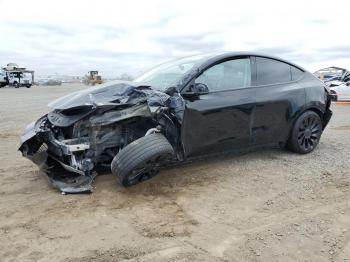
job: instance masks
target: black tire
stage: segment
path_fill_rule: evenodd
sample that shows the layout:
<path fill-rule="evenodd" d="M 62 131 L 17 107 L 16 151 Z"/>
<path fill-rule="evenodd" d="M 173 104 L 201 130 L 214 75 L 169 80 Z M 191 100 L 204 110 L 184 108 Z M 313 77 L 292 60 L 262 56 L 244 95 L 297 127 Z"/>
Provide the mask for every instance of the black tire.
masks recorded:
<path fill-rule="evenodd" d="M 14 82 L 13 85 L 15 88 L 19 88 L 20 86 L 18 82 Z"/>
<path fill-rule="evenodd" d="M 114 158 L 111 164 L 111 168 L 112 174 L 117 176 L 120 184 L 126 187 L 129 186 L 134 185 L 150 178 L 157 174 L 159 165 L 165 160 L 170 158 L 174 155 L 174 151 L 171 145 L 163 135 L 159 133 L 153 133 L 136 140 L 131 143 L 121 150 Z"/>
<path fill-rule="evenodd" d="M 30 88 L 31 88 L 31 85 L 28 85 L 25 87 Z"/>
<path fill-rule="evenodd" d="M 287 148 L 292 151 L 300 154 L 304 154 L 312 152 L 317 146 L 319 142 L 322 132 L 322 122 L 320 116 L 316 112 L 312 111 L 306 111 L 297 119 L 294 125 L 292 130 L 291 135 L 287 144 Z"/>

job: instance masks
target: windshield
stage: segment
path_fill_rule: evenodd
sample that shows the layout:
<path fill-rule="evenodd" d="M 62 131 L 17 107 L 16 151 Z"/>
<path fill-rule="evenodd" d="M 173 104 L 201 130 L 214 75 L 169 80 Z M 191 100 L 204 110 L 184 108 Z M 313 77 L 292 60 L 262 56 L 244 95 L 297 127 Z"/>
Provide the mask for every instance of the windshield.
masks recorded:
<path fill-rule="evenodd" d="M 172 86 L 176 86 L 183 76 L 196 66 L 200 64 L 203 60 L 209 56 L 208 54 L 204 55 L 200 55 L 183 58 L 177 60 L 164 63 L 150 70 L 134 80 L 136 82 L 141 82 L 151 86 L 157 90 L 163 91 Z"/>

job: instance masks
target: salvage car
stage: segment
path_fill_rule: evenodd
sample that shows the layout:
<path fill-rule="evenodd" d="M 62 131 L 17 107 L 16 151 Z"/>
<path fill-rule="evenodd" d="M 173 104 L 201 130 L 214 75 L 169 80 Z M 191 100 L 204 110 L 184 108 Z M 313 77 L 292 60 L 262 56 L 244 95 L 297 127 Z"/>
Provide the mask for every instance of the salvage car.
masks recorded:
<path fill-rule="evenodd" d="M 341 78 L 347 71 L 345 68 L 343 68 L 332 66 L 333 67 L 329 67 L 318 70 L 319 71 L 314 72 L 314 75 L 326 82 L 327 81 L 340 80 Z"/>
<path fill-rule="evenodd" d="M 331 67 L 327 68 L 321 69 L 315 72 L 314 75 L 316 76 L 326 83 L 327 86 L 332 87 L 343 85 L 345 83 L 350 82 L 350 73 L 347 69 L 336 67 Z"/>
<path fill-rule="evenodd" d="M 24 156 L 30 159 L 46 172 L 52 185 L 62 191 L 70 193 L 92 191 L 91 184 L 99 167 L 108 167 L 122 186 L 130 186 L 153 177 L 161 167 L 176 162 L 181 162 L 206 155 L 262 146 L 281 146 L 300 154 L 310 153 L 317 147 L 322 133 L 332 115 L 330 108 L 331 97 L 324 83 L 301 67 L 283 59 L 258 53 L 242 52 L 224 52 L 191 56 L 162 64 L 132 81 L 116 81 L 73 93 L 56 100 L 48 105 L 53 110 L 28 126 L 21 138 L 20 150 Z"/>

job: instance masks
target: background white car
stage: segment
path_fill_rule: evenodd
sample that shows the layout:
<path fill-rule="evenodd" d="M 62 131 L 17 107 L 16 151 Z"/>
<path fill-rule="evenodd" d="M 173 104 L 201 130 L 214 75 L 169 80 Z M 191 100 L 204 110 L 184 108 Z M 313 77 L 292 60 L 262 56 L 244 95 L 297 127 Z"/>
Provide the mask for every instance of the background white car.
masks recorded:
<path fill-rule="evenodd" d="M 350 102 L 350 82 L 349 82 L 336 86 L 334 86 L 330 87 L 330 91 L 332 95 L 332 100 L 335 101 L 343 101 Z"/>

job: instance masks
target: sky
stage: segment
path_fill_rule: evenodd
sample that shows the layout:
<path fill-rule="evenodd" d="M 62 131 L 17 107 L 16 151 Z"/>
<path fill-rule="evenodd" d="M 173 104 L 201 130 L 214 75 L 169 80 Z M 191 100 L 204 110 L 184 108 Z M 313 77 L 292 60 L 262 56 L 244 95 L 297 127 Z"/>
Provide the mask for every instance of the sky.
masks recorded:
<path fill-rule="evenodd" d="M 38 75 L 58 74 L 73 75 L 82 75 L 91 70 L 99 70 L 104 76 L 112 77 L 125 73 L 136 76 L 151 67 L 162 62 L 176 58 L 201 53 L 215 51 L 259 51 L 289 60 L 311 71 L 330 66 L 338 66 L 350 69 L 350 35 L 348 34 L 350 1 L 327 1 L 297 0 L 283 1 L 265 0 L 261 1 L 237 0 L 194 1 L 188 0 L 150 0 L 144 1 L 126 0 L 122 1 L 102 0 L 97 1 L 81 0 L 19 0 L 15 2 L 7 0 L 0 0 L 0 67 L 12 62 L 35 70 Z"/>

